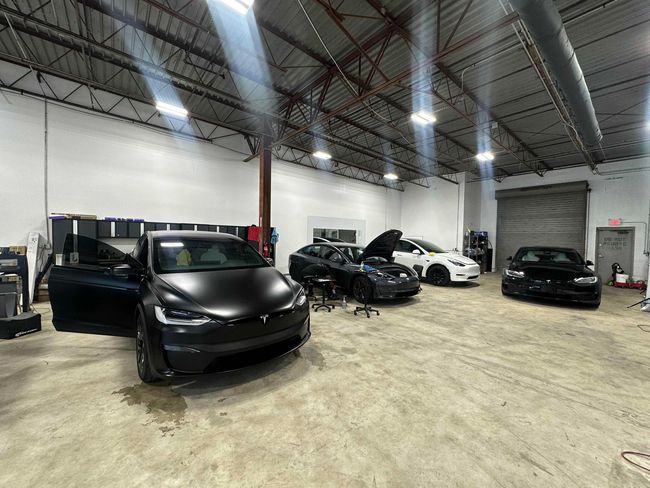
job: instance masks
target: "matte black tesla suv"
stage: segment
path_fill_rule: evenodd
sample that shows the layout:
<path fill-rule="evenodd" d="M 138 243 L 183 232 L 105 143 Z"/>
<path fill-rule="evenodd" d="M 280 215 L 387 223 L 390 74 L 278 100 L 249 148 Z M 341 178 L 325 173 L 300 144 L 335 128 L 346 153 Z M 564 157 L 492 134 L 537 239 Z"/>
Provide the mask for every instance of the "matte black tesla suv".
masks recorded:
<path fill-rule="evenodd" d="M 132 253 L 127 255 L 104 243 L 79 236 L 66 240 L 65 265 L 53 267 L 48 281 L 54 328 L 60 331 L 135 336 L 137 367 L 140 378 L 144 381 L 233 369 L 288 353 L 302 346 L 310 337 L 309 305 L 301 285 L 283 275 L 246 242 L 235 236 L 210 232 L 153 231 L 145 233 L 138 241 Z"/>

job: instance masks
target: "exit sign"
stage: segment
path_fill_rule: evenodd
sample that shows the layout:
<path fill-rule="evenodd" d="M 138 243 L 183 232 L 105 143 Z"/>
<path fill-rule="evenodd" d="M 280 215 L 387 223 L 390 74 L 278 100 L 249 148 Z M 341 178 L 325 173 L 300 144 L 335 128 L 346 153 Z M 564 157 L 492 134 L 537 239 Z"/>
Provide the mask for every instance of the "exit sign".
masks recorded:
<path fill-rule="evenodd" d="M 615 219 L 610 218 L 608 221 L 609 226 L 618 226 L 622 225 L 622 219 L 618 218 L 619 219 Z"/>

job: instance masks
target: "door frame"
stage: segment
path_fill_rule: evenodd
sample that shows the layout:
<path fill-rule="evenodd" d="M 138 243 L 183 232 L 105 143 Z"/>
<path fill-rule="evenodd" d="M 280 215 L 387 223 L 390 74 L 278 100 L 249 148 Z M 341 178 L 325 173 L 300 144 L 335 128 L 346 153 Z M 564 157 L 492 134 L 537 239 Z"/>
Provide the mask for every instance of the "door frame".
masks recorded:
<path fill-rule="evenodd" d="M 595 260 L 594 264 L 596 274 L 603 276 L 600 269 L 599 246 L 599 233 L 602 231 L 631 231 L 632 238 L 631 253 L 631 266 L 635 265 L 634 264 L 635 240 L 636 238 L 635 233 L 636 227 L 620 227 L 606 226 L 604 227 L 597 227 L 594 246 L 595 250 Z M 630 270 L 626 270 L 631 277 L 632 274 L 632 269 L 628 269 Z M 608 270 L 607 273 L 608 275 L 611 270 Z"/>

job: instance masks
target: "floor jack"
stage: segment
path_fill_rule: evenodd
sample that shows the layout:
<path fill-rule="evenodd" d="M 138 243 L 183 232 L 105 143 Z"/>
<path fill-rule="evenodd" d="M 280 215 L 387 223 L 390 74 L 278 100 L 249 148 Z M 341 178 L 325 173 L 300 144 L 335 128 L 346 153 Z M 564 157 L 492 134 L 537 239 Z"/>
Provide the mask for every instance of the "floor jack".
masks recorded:
<path fill-rule="evenodd" d="M 21 254 L 0 254 L 0 279 L 9 274 L 19 275 L 22 286 L 21 313 L 16 314 L 17 295 L 15 282 L 5 282 L 0 289 L 0 339 L 11 339 L 42 330 L 41 329 L 41 315 L 30 311 L 29 275 L 27 257 Z"/>

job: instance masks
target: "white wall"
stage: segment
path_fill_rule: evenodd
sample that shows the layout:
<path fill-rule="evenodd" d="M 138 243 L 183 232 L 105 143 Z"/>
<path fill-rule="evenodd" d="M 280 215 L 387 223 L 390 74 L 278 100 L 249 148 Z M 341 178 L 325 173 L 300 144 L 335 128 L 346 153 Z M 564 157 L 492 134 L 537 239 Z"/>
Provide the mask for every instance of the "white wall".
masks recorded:
<path fill-rule="evenodd" d="M 601 175 L 595 175 L 586 167 L 581 167 L 548 172 L 542 179 L 536 175 L 526 175 L 510 177 L 499 183 L 492 181 L 474 182 L 467 185 L 467 193 L 481 194 L 481 229 L 489 231 L 490 239 L 495 247 L 498 238 L 496 234 L 497 202 L 494 196 L 494 191 L 499 190 L 576 181 L 588 181 L 591 191 L 590 195 L 587 250 L 585 258 L 595 262 L 595 252 L 596 228 L 607 227 L 609 218 L 621 218 L 625 227 L 635 227 L 635 247 L 633 277 L 637 279 L 647 279 L 647 268 L 648 258 L 643 254 L 645 227 L 640 224 L 626 224 L 626 221 L 648 222 L 648 216 L 650 201 L 650 157 L 625 162 L 605 164 L 600 166 Z"/>
<path fill-rule="evenodd" d="M 136 217 L 148 220 L 244 225 L 258 223 L 258 161 L 244 163 L 241 153 L 200 142 L 171 136 L 121 121 L 78 111 L 49 103 L 48 107 L 49 121 L 48 168 L 48 203 L 50 212 L 74 212 L 107 216 Z M 273 161 L 271 223 L 278 228 L 280 239 L 277 249 L 277 263 L 280 270 L 286 271 L 289 254 L 311 240 L 307 223 L 309 217 L 347 217 L 364 220 L 368 237 L 373 237 L 387 228 L 400 226 L 400 192 L 280 161 Z M 0 245 L 24 244 L 29 231 L 46 232 L 43 178 L 44 171 L 43 102 L 3 91 L 0 95 L 0 166 L 3 189 L 0 193 Z M 239 138 L 230 145 L 243 148 L 244 142 Z"/>
<path fill-rule="evenodd" d="M 43 105 L 35 103 L 27 98 L 8 95 L 5 97 L 0 91 L 0 246 L 18 244 L 25 245 L 28 233 L 32 231 L 44 232 L 46 222 L 44 204 L 44 132 Z"/>
<path fill-rule="evenodd" d="M 240 225 L 258 223 L 258 161 L 242 163 L 244 143 L 240 137 L 224 139 L 233 150 L 165 134 L 120 121 L 49 104 L 48 205 L 50 212 L 75 212 L 109 216 L 136 217 L 153 220 Z M 585 167 L 549 172 L 544 178 L 528 175 L 508 178 L 499 184 L 493 181 L 465 183 L 464 175 L 460 175 L 459 186 L 439 179 L 430 179 L 430 189 L 408 184 L 403 193 L 283 162 L 273 161 L 272 223 L 280 232 L 277 259 L 278 267 L 285 272 L 289 253 L 311 240 L 309 219 L 354 219 L 365 221 L 365 243 L 385 229 L 398 227 L 408 236 L 421 236 L 447 249 L 462 248 L 462 234 L 467 227 L 487 230 L 496 246 L 496 209 L 495 190 L 583 180 L 587 180 L 591 186 L 588 259 L 594 260 L 594 244 L 597 227 L 606 226 L 608 218 L 614 217 L 629 221 L 647 221 L 650 196 L 650 171 L 594 175 Z M 46 232 L 44 177 L 44 102 L 7 92 L 0 92 L 0 205 L 0 246 L 25 243 L 29 231 Z M 643 254 L 643 228 L 637 224 L 634 278 L 645 278 L 647 258 Z M 602 165 L 601 172 L 621 171 L 650 166 L 650 157 L 642 160 Z"/>
<path fill-rule="evenodd" d="M 463 220 L 464 212 L 464 176 L 460 175 L 458 185 L 439 179 L 431 179 L 429 188 L 412 185 L 407 186 L 402 196 L 401 229 L 405 236 L 421 237 L 434 243 L 446 250 L 462 249 Z"/>

